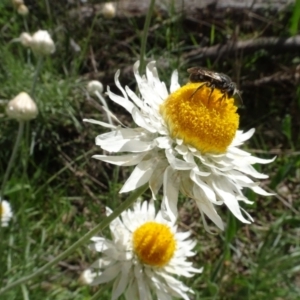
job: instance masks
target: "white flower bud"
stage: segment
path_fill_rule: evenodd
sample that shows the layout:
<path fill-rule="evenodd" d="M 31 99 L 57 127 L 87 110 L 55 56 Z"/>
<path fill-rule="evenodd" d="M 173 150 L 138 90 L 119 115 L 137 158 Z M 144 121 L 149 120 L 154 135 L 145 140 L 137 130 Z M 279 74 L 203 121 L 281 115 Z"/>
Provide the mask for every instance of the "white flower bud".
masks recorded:
<path fill-rule="evenodd" d="M 88 269 L 83 272 L 82 273 L 79 279 L 79 283 L 83 285 L 88 285 L 92 283 L 95 277 L 95 274 L 92 273 L 90 269 Z"/>
<path fill-rule="evenodd" d="M 19 121 L 25 121 L 30 120 L 36 117 L 38 113 L 38 109 L 35 103 L 27 93 L 23 92 L 21 92 L 13 99 L 8 103 L 6 110 L 8 116 Z"/>
<path fill-rule="evenodd" d="M 31 45 L 32 39 L 31 35 L 25 32 L 21 34 L 20 37 L 20 41 L 22 45 L 26 47 L 30 47 Z"/>
<path fill-rule="evenodd" d="M 26 5 L 22 4 L 18 6 L 17 11 L 19 14 L 24 16 L 28 14 L 29 12 L 29 11 Z"/>
<path fill-rule="evenodd" d="M 103 87 L 102 83 L 96 80 L 93 80 L 89 82 L 87 86 L 87 91 L 88 89 L 89 94 L 93 95 L 97 92 L 96 91 L 100 93 L 100 95 L 103 91 Z"/>
<path fill-rule="evenodd" d="M 112 2 L 108 2 L 104 4 L 102 10 L 102 14 L 105 18 L 110 19 L 114 18 L 116 15 L 116 9 L 113 3 Z"/>
<path fill-rule="evenodd" d="M 1 201 L 1 197 L 0 200 L 0 216 L 1 226 L 3 227 L 7 227 L 9 222 L 13 215 L 11 208 L 11 207 L 8 201 L 4 200 Z"/>
<path fill-rule="evenodd" d="M 30 44 L 30 46 L 33 52 L 38 55 L 48 55 L 54 52 L 55 51 L 55 47 L 54 43 L 49 34 L 46 30 L 38 30 L 37 32 L 32 35 L 32 40 Z"/>

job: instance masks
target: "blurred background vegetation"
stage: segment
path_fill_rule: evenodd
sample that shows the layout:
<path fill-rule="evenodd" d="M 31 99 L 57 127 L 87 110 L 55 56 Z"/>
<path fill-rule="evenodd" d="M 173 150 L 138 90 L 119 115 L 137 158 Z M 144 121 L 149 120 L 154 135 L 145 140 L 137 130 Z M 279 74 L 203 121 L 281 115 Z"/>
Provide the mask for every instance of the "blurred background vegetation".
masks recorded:
<path fill-rule="evenodd" d="M 259 171 L 268 174 L 270 178 L 262 182 L 262 187 L 276 196 L 262 198 L 247 190 L 246 196 L 255 203 L 246 210 L 255 218 L 255 223 L 248 226 L 234 219 L 226 209 L 219 211 L 227 224 L 226 231 L 213 236 L 204 231 L 198 210 L 192 201 L 181 199 L 179 226 L 185 230 L 190 229 L 198 243 L 197 250 L 200 254 L 193 260 L 196 267 L 204 266 L 204 273 L 185 282 L 196 292 L 190 299 L 300 299 L 300 170 L 300 35 L 299 31 L 300 1 L 203 1 L 181 0 L 157 1 L 148 32 L 143 32 L 145 17 L 150 1 L 119 0 L 115 2 L 116 14 L 115 18 L 105 18 L 102 13 L 103 1 L 56 0 L 24 1 L 29 9 L 28 16 L 20 16 L 9 0 L 0 0 L 0 174 L 4 174 L 17 131 L 17 122 L 5 116 L 5 104 L 21 91 L 30 92 L 36 60 L 33 54 L 19 43 L 12 40 L 25 31 L 34 32 L 39 29 L 49 30 L 56 45 L 56 52 L 46 60 L 38 80 L 35 98 L 40 114 L 27 128 L 16 163 L 5 190 L 5 199 L 9 200 L 15 214 L 8 228 L 2 231 L 0 246 L 0 282 L 3 286 L 35 270 L 63 251 L 104 218 L 104 206 L 115 208 L 126 195 L 119 195 L 118 191 L 130 173 L 130 168 L 122 169 L 91 159 L 92 154 L 102 153 L 94 144 L 94 138 L 104 129 L 82 122 L 82 118 L 107 119 L 100 102 L 87 94 L 86 85 L 89 80 L 97 79 L 117 93 L 113 78 L 116 70 L 121 69 L 120 81 L 135 90 L 132 66 L 140 57 L 142 35 L 148 34 L 145 57 L 147 61 L 156 60 L 160 77 L 168 86 L 172 71 L 178 68 L 181 85 L 188 81 L 187 67 L 203 66 L 230 76 L 242 92 L 244 105 L 239 110 L 241 117 L 240 129 L 247 130 L 255 126 L 256 134 L 245 147 L 254 155 L 264 158 L 278 157 L 274 163 L 260 167 Z M 97 258 L 85 246 L 81 248 L 43 275 L 1 296 L 0 300 L 89 299 L 99 288 L 104 290 L 101 299 L 110 299 L 109 287 L 87 287 L 80 284 L 79 275 Z M 110 109 L 126 124 L 130 125 L 132 120 L 122 109 L 107 99 Z"/>

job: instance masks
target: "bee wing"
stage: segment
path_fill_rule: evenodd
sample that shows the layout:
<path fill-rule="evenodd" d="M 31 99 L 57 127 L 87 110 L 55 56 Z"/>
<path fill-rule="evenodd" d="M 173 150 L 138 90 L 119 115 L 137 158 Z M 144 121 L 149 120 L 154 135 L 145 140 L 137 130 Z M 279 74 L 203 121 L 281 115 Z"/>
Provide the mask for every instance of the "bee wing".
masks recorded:
<path fill-rule="evenodd" d="M 230 77 L 227 75 L 223 73 L 220 73 L 217 75 L 221 76 L 219 77 L 223 79 L 223 81 L 230 82 L 232 81 Z"/>
<path fill-rule="evenodd" d="M 235 104 L 238 108 L 239 107 L 243 106 L 243 101 L 241 96 L 241 92 L 240 91 L 236 89 L 234 92 L 233 96 L 234 100 L 234 106 Z"/>
<path fill-rule="evenodd" d="M 193 68 L 189 68 L 188 67 L 187 72 L 191 74 L 194 73 L 201 73 L 199 71 L 203 68 L 200 67 L 191 67 Z"/>
<path fill-rule="evenodd" d="M 198 74 L 209 77 L 211 78 L 219 81 L 223 79 L 222 78 L 219 73 L 211 71 L 209 69 L 202 67 L 194 67 L 187 69 L 187 72 L 191 74 Z"/>
<path fill-rule="evenodd" d="M 209 70 L 204 68 L 203 70 L 202 68 L 202 74 L 213 79 L 217 81 L 222 81 L 222 73 L 219 73 L 212 71 Z"/>

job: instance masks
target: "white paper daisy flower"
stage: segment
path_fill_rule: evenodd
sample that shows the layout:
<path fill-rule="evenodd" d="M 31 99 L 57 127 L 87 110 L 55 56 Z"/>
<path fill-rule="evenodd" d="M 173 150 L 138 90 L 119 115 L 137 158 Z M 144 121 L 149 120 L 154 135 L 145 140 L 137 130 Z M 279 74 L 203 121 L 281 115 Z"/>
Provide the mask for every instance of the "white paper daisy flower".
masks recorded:
<path fill-rule="evenodd" d="M 121 218 L 116 219 L 110 223 L 112 241 L 101 237 L 93 237 L 91 241 L 95 242 L 90 246 L 91 249 L 102 253 L 102 257 L 98 260 L 87 270 L 81 275 L 81 281 L 93 285 L 114 281 L 113 286 L 111 299 L 117 299 L 120 295 L 125 294 L 126 299 L 131 300 L 139 299 L 144 300 L 158 299 L 159 300 L 169 300 L 174 297 L 189 299 L 188 293 L 193 293 L 193 291 L 173 276 L 193 277 L 196 273 L 201 273 L 203 269 L 196 269 L 186 259 L 196 254 L 192 251 L 196 244 L 196 242 L 190 239 L 190 232 L 177 232 L 177 227 L 172 223 L 165 220 L 162 216 L 160 210 L 156 215 L 153 200 L 148 203 L 145 201 L 142 203 L 136 202 L 133 209 L 125 211 L 121 214 Z M 107 208 L 107 215 L 111 214 L 111 210 Z"/>
<path fill-rule="evenodd" d="M 252 165 L 256 163 L 266 164 L 274 161 L 254 157 L 249 153 L 238 148 L 255 133 L 253 128 L 247 132 L 238 130 L 239 122 L 239 116 L 233 98 L 227 98 L 218 88 L 213 90 L 205 84 L 200 88 L 201 83 L 189 83 L 181 87 L 178 82 L 178 72 L 174 71 L 171 78 L 170 93 L 164 83 L 160 81 L 154 61 L 147 64 L 146 75 L 141 77 L 138 71 L 139 61 L 133 67 L 140 95 L 136 94 L 128 87 L 123 88 L 119 81 L 119 70 L 115 76 L 115 82 L 123 96 L 116 95 L 108 89 L 107 93 L 111 100 L 120 105 L 130 113 L 137 127 L 133 128 L 127 128 L 114 116 L 117 126 L 94 120 L 85 120 L 111 129 L 111 132 L 105 133 L 96 137 L 96 144 L 106 151 L 113 153 L 123 153 L 116 156 L 106 155 L 95 155 L 94 158 L 120 166 L 136 166 L 131 175 L 125 183 L 120 192 L 128 192 L 148 183 L 154 198 L 163 184 L 163 191 L 162 210 L 173 222 L 177 217 L 177 204 L 179 191 L 185 195 L 195 200 L 200 212 L 208 216 L 219 228 L 223 229 L 223 223 L 214 206 L 225 204 L 229 209 L 241 222 L 249 223 L 253 220 L 250 215 L 241 208 L 239 202 L 251 203 L 243 194 L 243 188 L 249 188 L 261 195 L 271 195 L 258 186 L 251 178 L 264 179 L 269 176 L 257 172 Z"/>
<path fill-rule="evenodd" d="M 0 213 L 1 225 L 3 227 L 7 227 L 9 222 L 13 215 L 11 208 L 11 207 L 8 201 L 4 200 L 2 200 L 2 202 L 0 198 Z"/>

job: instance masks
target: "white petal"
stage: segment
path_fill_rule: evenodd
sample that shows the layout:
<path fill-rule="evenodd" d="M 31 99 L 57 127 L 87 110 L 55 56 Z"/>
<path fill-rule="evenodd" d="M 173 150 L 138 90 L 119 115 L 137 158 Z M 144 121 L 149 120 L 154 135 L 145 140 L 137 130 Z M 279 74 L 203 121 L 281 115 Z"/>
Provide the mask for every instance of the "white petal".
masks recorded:
<path fill-rule="evenodd" d="M 104 239 L 105 241 L 105 238 L 96 236 L 95 236 L 91 238 L 91 241 L 96 242 L 100 241 L 101 243 Z"/>
<path fill-rule="evenodd" d="M 125 98 L 117 95 L 110 91 L 110 89 L 108 86 L 107 90 L 107 94 L 111 100 L 118 104 L 128 111 L 131 114 L 133 108 L 135 107 L 133 103 Z"/>
<path fill-rule="evenodd" d="M 149 287 L 146 281 L 144 280 L 143 271 L 138 264 L 134 268 L 134 273 L 136 281 L 137 279 L 137 284 L 139 296 L 139 299 L 151 299 L 151 295 Z"/>
<path fill-rule="evenodd" d="M 199 188 L 203 191 L 204 194 L 207 199 L 213 203 L 217 204 L 216 197 L 216 196 L 213 190 L 204 182 L 200 179 L 200 177 L 195 174 L 194 170 L 192 170 L 190 174 L 190 176 L 191 180 L 197 184 Z"/>
<path fill-rule="evenodd" d="M 255 129 L 253 128 L 246 132 L 241 131 L 237 131 L 236 135 L 231 145 L 232 146 L 236 146 L 240 145 L 245 141 L 251 138 L 255 132 Z"/>
<path fill-rule="evenodd" d="M 173 142 L 171 138 L 166 136 L 161 136 L 163 137 L 159 137 L 155 139 L 157 146 L 161 149 L 167 149 L 171 148 Z"/>
<path fill-rule="evenodd" d="M 83 119 L 84 122 L 86 122 L 102 126 L 103 127 L 114 129 L 118 127 L 117 126 L 109 124 L 109 123 L 102 122 L 97 120 L 91 119 Z"/>
<path fill-rule="evenodd" d="M 176 151 L 181 155 L 187 155 L 185 154 L 189 153 L 189 148 L 185 145 L 177 145 L 175 148 Z"/>
<path fill-rule="evenodd" d="M 163 176 L 164 172 L 168 165 L 167 160 L 159 160 L 159 162 L 157 163 L 155 168 L 149 181 L 149 186 L 151 190 L 153 199 L 156 199 L 156 195 L 161 187 L 163 183 Z"/>
<path fill-rule="evenodd" d="M 132 112 L 132 116 L 135 123 L 139 126 L 143 128 L 152 133 L 155 133 L 157 131 L 155 127 L 154 127 L 148 122 L 146 120 L 142 113 L 137 108 L 133 108 Z"/>
<path fill-rule="evenodd" d="M 148 182 L 152 174 L 155 167 L 154 165 L 153 167 L 153 160 L 149 159 L 151 160 L 141 162 L 137 165 L 132 173 L 125 183 L 119 193 L 123 193 L 128 192 L 134 190 Z"/>
<path fill-rule="evenodd" d="M 236 167 L 236 169 L 255 178 L 264 179 L 268 178 L 268 175 L 260 173 L 252 166 L 248 164 L 247 165 L 243 165 L 242 163 Z"/>
<path fill-rule="evenodd" d="M 193 163 L 189 163 L 184 161 L 180 159 L 177 159 L 173 154 L 171 149 L 167 149 L 165 150 L 166 156 L 167 158 L 169 163 L 174 169 L 179 170 L 189 170 L 194 168 L 195 166 L 195 164 Z"/>
<path fill-rule="evenodd" d="M 189 300 L 188 294 L 184 293 L 191 290 L 183 284 L 183 283 L 171 276 L 165 273 L 163 274 L 162 274 L 169 288 L 169 292 L 171 292 L 172 296 L 179 297 L 180 297 L 186 300 Z"/>
<path fill-rule="evenodd" d="M 103 106 L 102 105 L 102 109 L 106 112 L 105 113 L 111 117 L 112 119 L 113 120 L 117 122 L 117 123 L 123 127 L 127 127 L 111 112 L 107 107 Z"/>
<path fill-rule="evenodd" d="M 255 128 L 253 128 L 251 129 L 246 132 L 242 132 L 240 136 L 239 135 L 239 139 L 243 141 L 243 142 L 251 138 L 255 132 Z"/>
<path fill-rule="evenodd" d="M 173 224 L 176 221 L 178 213 L 177 208 L 178 197 L 179 189 L 179 185 L 178 181 L 176 177 L 176 172 L 174 172 L 173 168 L 169 166 L 170 167 L 167 167 L 164 173 L 164 177 L 163 190 L 164 190 L 162 202 L 161 207 L 162 213 L 166 220 L 170 220 Z"/>
<path fill-rule="evenodd" d="M 119 263 L 112 266 L 108 267 L 102 272 L 100 276 L 97 276 L 91 284 L 92 285 L 97 285 L 103 283 L 108 282 L 112 280 L 117 276 L 118 276 L 120 271 L 121 267 L 122 264 Z"/>
<path fill-rule="evenodd" d="M 130 104 L 128 105 L 133 105 L 131 101 L 130 102 L 127 96 L 127 93 L 126 92 L 120 83 L 119 79 L 120 71 L 119 69 L 115 74 L 114 78 L 116 86 L 118 87 L 122 94 L 124 98 L 124 100 L 127 100 L 125 101 L 129 103 L 127 104 L 126 105 Z M 124 105 L 123 107 L 125 108 Z"/>
<path fill-rule="evenodd" d="M 203 198 L 197 198 L 199 197 L 195 198 L 196 203 L 200 211 L 203 211 L 208 218 L 212 221 L 222 230 L 224 230 L 224 225 L 221 218 L 220 217 L 216 211 L 212 203 L 209 201 Z M 197 189 L 199 189 L 199 187 L 195 187 L 194 194 L 197 195 Z"/>
<path fill-rule="evenodd" d="M 103 134 L 97 136 L 98 140 L 102 140 L 104 141 L 109 139 L 113 140 L 118 139 L 120 140 L 125 139 L 138 139 L 144 136 L 145 136 L 145 132 L 141 129 L 135 128 L 136 129 L 129 128 L 125 128 L 117 127 L 115 131 L 103 133 Z"/>
<path fill-rule="evenodd" d="M 152 142 L 147 142 L 127 139 L 111 141 L 113 140 L 106 141 L 98 139 L 100 138 L 97 135 L 96 140 L 96 145 L 100 145 L 102 149 L 111 152 L 138 152 L 147 151 L 151 150 L 154 146 Z"/>
<path fill-rule="evenodd" d="M 96 159 L 116 165 L 121 166 L 130 166 L 138 164 L 144 158 L 147 153 L 146 151 L 145 153 L 137 154 L 133 154 L 116 156 L 98 155 L 93 155 L 92 157 Z"/>
<path fill-rule="evenodd" d="M 158 93 L 160 97 L 160 99 L 163 100 L 167 98 L 168 96 L 168 92 L 164 82 L 161 82 L 159 79 L 158 72 L 157 74 L 156 64 L 154 60 L 147 65 L 146 72 L 148 78 L 150 78 L 150 83 L 151 81 L 154 83 L 153 87 L 153 91 Z M 160 105 L 162 101 L 159 102 Z"/>
<path fill-rule="evenodd" d="M 131 262 L 123 262 L 122 267 L 121 274 L 117 285 L 115 281 L 114 287 L 112 293 L 112 300 L 114 300 L 121 296 L 125 290 L 127 286 L 129 278 L 129 272 L 132 265 Z"/>
<path fill-rule="evenodd" d="M 129 300 L 138 299 L 138 294 L 137 290 L 138 290 L 137 286 L 137 282 L 132 274 L 130 277 L 130 284 L 128 286 L 127 290 L 125 292 L 125 296 L 126 300 Z"/>
<path fill-rule="evenodd" d="M 178 71 L 176 70 L 174 71 L 173 72 L 171 78 L 170 92 L 172 93 L 176 91 L 176 90 L 180 88 L 180 86 L 178 82 Z"/>
<path fill-rule="evenodd" d="M 216 192 L 224 201 L 224 202 L 229 209 L 237 219 L 238 219 L 242 222 L 248 224 L 252 223 L 245 219 L 241 212 L 240 207 L 238 201 L 232 192 L 229 192 L 227 187 L 224 185 L 222 181 L 219 181 L 218 183 L 214 185 L 214 188 Z M 218 184 L 219 186 L 216 185 Z"/>
<path fill-rule="evenodd" d="M 147 220 L 154 220 L 155 218 L 156 213 L 155 211 L 155 207 L 153 199 L 151 199 L 148 203 L 147 216 Z"/>
<path fill-rule="evenodd" d="M 135 105 L 141 109 L 142 109 L 144 105 L 143 106 L 143 101 L 127 86 L 126 85 L 125 89 L 128 95 L 135 104 Z"/>
<path fill-rule="evenodd" d="M 262 164 L 267 164 L 273 162 L 276 158 L 276 156 L 271 159 L 264 159 L 252 156 L 248 158 L 247 159 L 248 163 L 253 164 L 259 163 Z"/>
<path fill-rule="evenodd" d="M 139 69 L 140 63 L 138 60 L 135 64 L 134 62 L 133 68 L 133 71 L 136 81 L 138 84 L 139 85 L 141 83 L 143 79 L 141 77 L 139 73 Z"/>
<path fill-rule="evenodd" d="M 243 212 L 251 222 L 254 222 L 254 220 L 251 216 L 246 210 L 241 207 L 240 208 L 242 212 L 243 210 Z"/>
<path fill-rule="evenodd" d="M 253 186 L 255 187 L 250 187 L 253 191 L 260 195 L 265 196 L 272 196 L 276 194 L 267 192 L 258 186 Z"/>
<path fill-rule="evenodd" d="M 200 168 L 193 168 L 193 169 L 192 171 L 197 175 L 201 177 L 207 177 L 212 174 L 208 172 L 205 172 L 198 169 Z"/>

